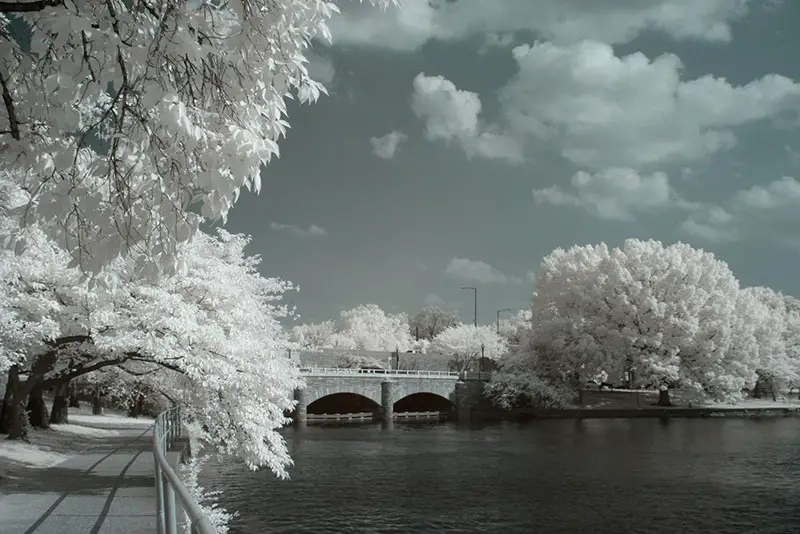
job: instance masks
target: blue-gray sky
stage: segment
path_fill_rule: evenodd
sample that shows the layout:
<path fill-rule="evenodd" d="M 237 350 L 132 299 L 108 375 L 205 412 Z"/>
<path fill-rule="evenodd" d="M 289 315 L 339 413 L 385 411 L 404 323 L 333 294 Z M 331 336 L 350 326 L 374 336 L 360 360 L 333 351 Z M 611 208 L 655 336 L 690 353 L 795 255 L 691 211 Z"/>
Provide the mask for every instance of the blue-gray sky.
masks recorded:
<path fill-rule="evenodd" d="M 359 304 L 374 303 L 391 312 L 414 312 L 430 302 L 458 309 L 464 321 L 472 319 L 472 295 L 459 286 L 477 285 L 479 322 L 491 323 L 498 308 L 527 308 L 534 288 L 530 275 L 553 248 L 604 241 L 613 247 L 629 237 L 688 242 L 726 260 L 744 285 L 765 285 L 800 296 L 796 265 L 800 256 L 800 137 L 800 60 L 800 2 L 785 0 L 405 0 L 403 9 L 385 11 L 345 1 L 332 26 L 334 45 L 314 44 L 310 71 L 332 93 L 312 106 L 290 107 L 291 131 L 281 145 L 281 157 L 266 168 L 261 195 L 243 194 L 225 227 L 254 236 L 250 251 L 263 255 L 262 273 L 297 282 L 301 292 L 289 295 L 305 321 L 321 321 Z"/>

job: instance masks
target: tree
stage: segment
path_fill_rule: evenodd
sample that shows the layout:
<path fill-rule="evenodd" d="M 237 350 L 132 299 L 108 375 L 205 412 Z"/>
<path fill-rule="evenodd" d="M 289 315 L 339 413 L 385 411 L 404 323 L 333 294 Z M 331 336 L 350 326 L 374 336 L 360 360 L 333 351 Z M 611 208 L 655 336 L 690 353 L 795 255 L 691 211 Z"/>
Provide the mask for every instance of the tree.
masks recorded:
<path fill-rule="evenodd" d="M 412 340 L 408 330 L 408 317 L 404 314 L 386 314 L 379 306 L 372 304 L 366 304 L 341 312 L 333 342 L 336 347 L 361 350 L 380 351 L 408 350 L 412 344 Z"/>
<path fill-rule="evenodd" d="M 465 372 L 482 356 L 491 360 L 497 360 L 506 353 L 508 348 L 504 339 L 496 334 L 495 327 L 487 326 L 477 326 L 466 324 L 458 324 L 444 330 L 433 340 L 430 351 L 453 356 L 452 362 L 458 372 Z"/>
<path fill-rule="evenodd" d="M 287 131 L 285 98 L 296 97 L 302 102 L 314 102 L 325 89 L 308 76 L 304 54 L 313 37 L 331 40 L 326 22 L 338 9 L 326 0 L 156 1 L 31 0 L 0 3 L 0 86 L 3 96 L 3 124 L 0 128 L 0 168 L 32 196 L 25 212 L 26 221 L 39 221 L 79 265 L 97 272 L 120 254 L 135 252 L 143 259 L 160 259 L 159 266 L 177 268 L 178 244 L 190 240 L 203 218 L 224 219 L 243 187 L 259 191 L 261 169 L 278 151 L 277 142 Z M 369 0 L 384 7 L 395 4 L 395 0 Z M 199 205 L 199 214 L 189 207 Z"/>
<path fill-rule="evenodd" d="M 605 245 L 580 247 L 555 251 L 543 261 L 533 309 L 533 349 L 545 354 L 549 369 L 578 388 L 589 377 L 604 371 L 610 374 L 632 373 L 638 383 L 660 387 L 660 404 L 669 404 L 669 388 L 679 386 L 703 393 L 718 400 L 732 400 L 740 397 L 742 389 L 754 384 L 757 361 L 752 349 L 754 336 L 741 326 L 751 315 L 740 294 L 738 282 L 726 264 L 711 254 L 680 243 L 665 247 L 659 242 L 628 239 L 622 247 L 609 251 Z"/>
<path fill-rule="evenodd" d="M 417 336 L 421 339 L 431 340 L 444 330 L 459 323 L 458 314 L 454 312 L 442 310 L 439 306 L 433 305 L 425 307 L 410 320 L 409 326 L 411 336 L 416 338 Z"/>
<path fill-rule="evenodd" d="M 98 286 L 103 301 L 112 304 L 103 312 L 111 314 L 111 325 L 93 341 L 99 350 L 128 356 L 125 362 L 145 362 L 164 370 L 157 375 L 172 382 L 168 391 L 175 401 L 184 405 L 186 414 L 208 429 L 206 437 L 221 453 L 237 455 L 251 468 L 266 466 L 280 476 L 286 476 L 286 467 L 291 463 L 285 443 L 278 430 L 288 422 L 283 413 L 293 407 L 293 391 L 303 384 L 299 372 L 285 356 L 287 345 L 277 319 L 287 315 L 287 308 L 278 301 L 291 285 L 279 279 L 264 278 L 257 273 L 260 257 L 243 254 L 250 238 L 218 230 L 215 237 L 200 232 L 184 249 L 182 258 L 188 269 L 153 284 L 137 276 L 133 260 L 124 260 L 119 272 L 121 283 Z"/>
<path fill-rule="evenodd" d="M 743 306 L 747 306 L 747 312 L 740 315 L 749 319 L 748 323 L 737 329 L 738 334 L 748 330 L 753 337 L 753 350 L 758 354 L 758 366 L 756 370 L 761 384 L 768 384 L 772 393 L 773 400 L 777 399 L 777 390 L 787 384 L 796 381 L 798 377 L 798 362 L 792 355 L 792 345 L 796 344 L 797 337 L 796 316 L 788 309 L 786 296 L 767 287 L 751 287 L 742 290 Z M 755 392 L 758 396 L 761 392 L 757 386 Z"/>
<path fill-rule="evenodd" d="M 531 323 L 532 313 L 531 309 L 524 309 L 516 312 L 513 316 L 501 318 L 499 322 L 499 334 L 506 339 L 509 345 L 520 345 L 530 332 L 532 327 Z"/>
<path fill-rule="evenodd" d="M 288 338 L 293 348 L 297 350 L 317 350 L 323 348 L 333 348 L 334 336 L 336 330 L 334 321 L 325 321 L 321 323 L 309 323 L 294 326 L 289 332 Z"/>

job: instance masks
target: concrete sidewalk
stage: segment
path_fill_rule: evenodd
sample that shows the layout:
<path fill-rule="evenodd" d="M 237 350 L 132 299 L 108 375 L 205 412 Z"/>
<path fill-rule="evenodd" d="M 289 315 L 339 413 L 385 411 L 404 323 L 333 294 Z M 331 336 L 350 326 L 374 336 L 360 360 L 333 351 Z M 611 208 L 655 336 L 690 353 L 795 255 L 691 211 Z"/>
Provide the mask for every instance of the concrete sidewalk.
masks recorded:
<path fill-rule="evenodd" d="M 53 467 L 44 469 L 26 469 L 15 472 L 13 478 L 0 482 L 0 534 L 107 534 L 116 533 L 137 534 L 156 533 L 156 501 L 154 481 L 154 460 L 152 450 L 152 429 L 120 427 L 118 436 L 103 439 L 102 443 Z"/>

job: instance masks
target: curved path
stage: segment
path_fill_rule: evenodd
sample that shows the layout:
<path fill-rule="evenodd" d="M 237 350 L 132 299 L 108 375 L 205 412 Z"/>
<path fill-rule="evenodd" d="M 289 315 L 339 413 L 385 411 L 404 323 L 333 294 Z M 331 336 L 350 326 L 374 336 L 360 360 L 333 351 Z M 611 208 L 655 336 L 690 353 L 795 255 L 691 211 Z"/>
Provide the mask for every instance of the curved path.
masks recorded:
<path fill-rule="evenodd" d="M 25 469 L 14 473 L 16 478 L 0 480 L 0 534 L 105 534 L 118 533 L 135 534 L 154 533 L 156 529 L 155 514 L 154 461 L 152 451 L 152 428 L 115 427 L 103 425 L 118 431 L 118 436 L 99 438 L 96 445 L 56 466 L 44 469 Z"/>

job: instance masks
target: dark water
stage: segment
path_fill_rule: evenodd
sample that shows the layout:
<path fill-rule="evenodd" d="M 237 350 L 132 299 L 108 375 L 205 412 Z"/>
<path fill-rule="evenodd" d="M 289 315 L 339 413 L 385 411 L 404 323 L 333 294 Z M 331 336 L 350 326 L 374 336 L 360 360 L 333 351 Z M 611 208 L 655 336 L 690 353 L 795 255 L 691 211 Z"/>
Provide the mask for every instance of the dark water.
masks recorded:
<path fill-rule="evenodd" d="M 231 533 L 368 533 L 473 533 L 484 532 L 511 533 L 800 533 L 800 419 L 785 419 L 635 420 L 561 420 L 467 428 L 450 425 L 412 426 L 396 425 L 390 432 L 379 427 L 311 428 L 286 433 L 295 462 L 291 481 L 278 481 L 268 472 L 251 473 L 234 464 L 208 466 L 218 488 L 225 491 L 225 504 L 242 513 L 232 526 Z"/>

